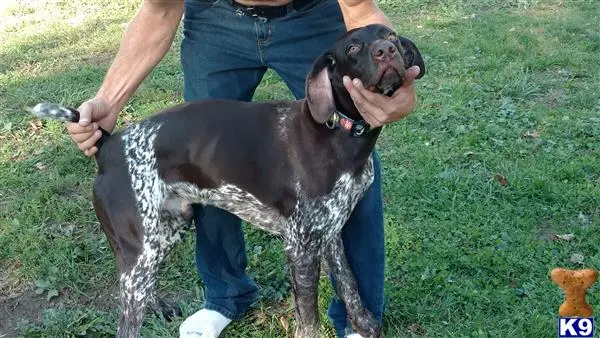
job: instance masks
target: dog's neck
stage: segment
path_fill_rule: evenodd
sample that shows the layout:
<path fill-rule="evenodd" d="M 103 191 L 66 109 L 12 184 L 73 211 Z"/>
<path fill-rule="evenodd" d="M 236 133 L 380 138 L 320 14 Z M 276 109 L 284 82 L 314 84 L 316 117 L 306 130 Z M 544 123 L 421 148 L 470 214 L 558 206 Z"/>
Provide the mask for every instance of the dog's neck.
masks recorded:
<path fill-rule="evenodd" d="M 351 154 L 354 154 L 354 159 L 358 165 L 358 163 L 365 163 L 371 153 L 372 153 L 381 130 L 382 127 L 372 128 L 359 136 L 351 135 L 351 132 L 345 131 L 346 132 L 336 131 L 341 135 L 345 136 L 347 138 L 341 141 L 345 146 L 352 147 L 352 150 L 348 149 L 346 151 Z M 337 88 L 333 84 L 333 94 L 336 110 L 356 122 L 366 122 L 359 112 L 352 99 L 345 87 Z M 352 140 L 348 142 L 348 136 Z"/>
<path fill-rule="evenodd" d="M 359 121 L 363 120 L 363 118 L 356 107 L 350 95 L 345 88 L 337 88 L 333 84 L 333 96 L 336 110 L 340 112 L 351 119 L 355 121 Z"/>
<path fill-rule="evenodd" d="M 303 105 L 304 116 L 307 117 L 302 124 L 308 129 L 322 136 L 315 138 L 321 142 L 327 141 L 328 147 L 323 144 L 314 144 L 318 147 L 324 147 L 329 149 L 329 160 L 336 158 L 341 170 L 361 170 L 368 159 L 373 150 L 382 127 L 372 128 L 360 136 L 352 135 L 351 131 L 340 128 L 333 129 L 325 124 L 319 124 L 311 117 L 309 104 L 305 101 Z M 345 94 L 339 93 L 334 89 L 333 93 L 335 104 L 335 110 L 340 113 L 355 121 L 364 121 L 354 104 L 348 93 L 344 90 Z"/>

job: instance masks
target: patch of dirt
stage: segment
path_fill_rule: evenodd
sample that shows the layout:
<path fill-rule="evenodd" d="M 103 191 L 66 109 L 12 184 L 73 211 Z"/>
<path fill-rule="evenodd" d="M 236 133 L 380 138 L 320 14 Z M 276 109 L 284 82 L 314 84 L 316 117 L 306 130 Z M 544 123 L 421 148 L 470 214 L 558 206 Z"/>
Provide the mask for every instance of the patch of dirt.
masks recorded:
<path fill-rule="evenodd" d="M 18 337 L 19 333 L 18 324 L 25 320 L 31 323 L 38 323 L 43 319 L 43 315 L 46 310 L 54 308 L 73 308 L 78 307 L 91 308 L 106 312 L 110 312 L 118 309 L 118 300 L 119 290 L 118 283 L 116 280 L 104 285 L 98 285 L 97 289 L 93 290 L 86 290 L 84 295 L 79 294 L 67 289 L 61 290 L 59 296 L 48 301 L 44 295 L 37 295 L 32 287 L 11 295 L 5 294 L 0 294 L 0 332 L 0 338 Z M 172 304 L 178 304 L 179 301 L 188 300 L 191 298 L 189 292 L 179 293 L 172 293 L 158 292 L 157 296 Z M 151 308 L 149 307 L 147 312 L 151 313 Z"/>
<path fill-rule="evenodd" d="M 555 4 L 539 4 L 532 6 L 528 8 L 522 8 L 518 10 L 518 13 L 525 16 L 540 17 L 544 17 L 561 18 L 565 17 L 565 15 L 568 9 L 565 7 L 562 1 Z"/>
<path fill-rule="evenodd" d="M 48 303 L 42 296 L 36 295 L 32 289 L 17 297 L 11 297 L 0 299 L 0 317 L 3 318 L 0 322 L 0 337 L 17 337 L 19 332 L 17 326 L 21 320 L 40 321 L 44 309 L 48 308 Z"/>
<path fill-rule="evenodd" d="M 115 56 L 114 51 L 107 51 L 105 52 L 94 52 L 74 58 L 74 61 L 79 64 L 80 63 L 84 63 L 91 66 L 108 66 Z"/>
<path fill-rule="evenodd" d="M 14 282 L 7 283 L 11 278 L 5 279 L 4 269 L 0 275 L 0 319 L 0 338 L 17 337 L 19 333 L 18 326 L 21 321 L 26 320 L 33 323 L 41 321 L 45 310 L 61 306 L 68 307 L 89 307 L 108 312 L 114 310 L 118 304 L 117 300 L 118 286 L 116 282 L 108 285 L 100 286 L 97 290 L 87 292 L 85 296 L 77 295 L 67 290 L 61 290 L 60 295 L 49 302 L 44 295 L 37 295 L 32 287 L 25 287 L 9 289 L 7 286 L 13 284 Z"/>
<path fill-rule="evenodd" d="M 25 283 L 20 278 L 16 277 L 16 272 L 20 266 L 20 262 L 15 262 L 8 264 L 4 265 L 0 270 L 0 300 L 7 298 L 13 298 L 17 297 L 21 295 L 26 291 L 27 287 Z"/>
<path fill-rule="evenodd" d="M 552 88 L 542 98 L 543 102 L 551 108 L 555 108 L 558 106 L 562 105 L 566 102 L 567 98 L 567 96 L 564 89 L 560 88 Z"/>
<path fill-rule="evenodd" d="M 537 232 L 537 236 L 540 240 L 545 241 L 552 241 L 554 240 L 556 235 L 556 231 L 548 224 L 544 223 L 545 224 L 541 224 Z"/>

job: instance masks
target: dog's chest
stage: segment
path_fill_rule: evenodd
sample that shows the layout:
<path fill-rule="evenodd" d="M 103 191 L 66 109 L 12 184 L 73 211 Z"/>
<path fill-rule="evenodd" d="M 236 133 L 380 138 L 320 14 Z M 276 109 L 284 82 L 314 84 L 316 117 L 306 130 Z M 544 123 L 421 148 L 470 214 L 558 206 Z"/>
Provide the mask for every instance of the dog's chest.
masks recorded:
<path fill-rule="evenodd" d="M 337 180 L 329 194 L 313 198 L 303 198 L 301 194 L 292 216 L 287 219 L 287 239 L 292 242 L 300 241 L 307 244 L 320 245 L 329 241 L 340 234 L 342 228 L 350 216 L 352 211 L 366 190 L 374 180 L 374 170 L 371 156 L 360 174 L 354 175 L 347 173 L 342 174 Z"/>

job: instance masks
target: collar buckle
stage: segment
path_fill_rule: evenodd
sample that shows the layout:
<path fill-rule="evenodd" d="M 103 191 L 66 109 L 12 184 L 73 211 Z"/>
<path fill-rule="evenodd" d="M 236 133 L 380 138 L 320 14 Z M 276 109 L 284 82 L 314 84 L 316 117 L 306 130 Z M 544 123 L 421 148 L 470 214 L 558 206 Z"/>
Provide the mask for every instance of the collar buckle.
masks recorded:
<path fill-rule="evenodd" d="M 333 114 L 331 118 L 325 123 L 326 127 L 332 130 L 337 129 L 342 129 L 348 132 L 355 137 L 360 137 L 367 133 L 370 129 L 369 125 L 366 121 L 362 120 L 357 121 L 350 118 L 346 116 L 340 112 L 336 110 Z"/>

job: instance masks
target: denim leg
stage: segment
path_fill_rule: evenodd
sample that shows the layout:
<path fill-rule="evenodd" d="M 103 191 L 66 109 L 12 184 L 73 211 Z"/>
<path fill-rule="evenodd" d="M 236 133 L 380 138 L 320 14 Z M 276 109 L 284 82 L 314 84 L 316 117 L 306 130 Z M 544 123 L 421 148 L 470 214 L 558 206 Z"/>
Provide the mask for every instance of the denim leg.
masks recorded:
<path fill-rule="evenodd" d="M 240 219 L 236 216 L 221 209 L 213 207 L 206 207 L 196 204 L 193 208 L 196 227 L 196 265 L 205 285 L 205 301 L 204 308 L 217 311 L 232 320 L 243 316 L 246 311 L 256 300 L 258 296 L 258 288 L 255 283 L 246 272 L 247 260 L 244 237 Z"/>
<path fill-rule="evenodd" d="M 254 24 L 249 18 L 236 16 L 232 9 L 219 1 L 202 1 L 187 1 L 184 22 L 184 36 L 181 48 L 181 58 L 184 74 L 184 97 L 186 101 L 211 98 L 244 100 L 250 101 L 266 69 L 259 61 L 254 33 Z M 205 308 L 215 310 L 232 319 L 241 317 L 258 297 L 258 288 L 252 279 L 246 274 L 247 260 L 245 242 L 240 218 L 219 208 L 193 205 L 196 234 L 196 263 L 197 269 L 205 285 Z"/>
<path fill-rule="evenodd" d="M 265 63 L 279 75 L 298 100 L 305 97 L 305 80 L 314 61 L 339 38 L 346 32 L 342 14 L 337 1 L 333 0 L 318 1 L 309 8 L 293 12 L 284 18 L 272 20 L 270 24 L 271 36 L 268 44 L 263 51 Z"/>

